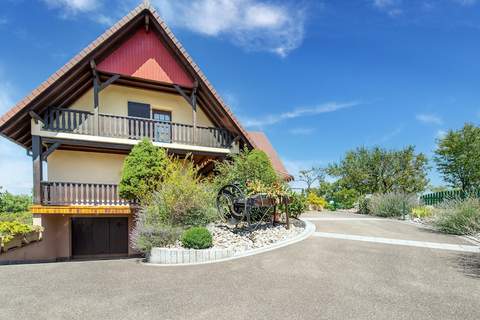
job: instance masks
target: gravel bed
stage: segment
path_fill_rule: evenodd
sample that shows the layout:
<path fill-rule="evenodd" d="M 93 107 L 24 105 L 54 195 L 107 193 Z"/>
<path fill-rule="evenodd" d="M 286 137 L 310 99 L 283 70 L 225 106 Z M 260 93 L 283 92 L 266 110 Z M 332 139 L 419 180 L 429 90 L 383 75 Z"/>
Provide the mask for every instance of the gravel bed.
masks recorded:
<path fill-rule="evenodd" d="M 290 225 L 290 229 L 287 230 L 284 224 L 279 224 L 273 225 L 270 223 L 252 224 L 250 227 L 244 226 L 236 228 L 226 224 L 219 224 L 211 225 L 207 227 L 211 233 L 213 238 L 213 249 L 232 249 L 236 252 L 240 252 L 267 246 L 286 239 L 292 238 L 303 232 L 305 228 L 305 225 L 303 221 L 291 219 L 293 220 Z M 169 246 L 171 248 L 182 248 L 181 243 L 177 242 L 175 245 Z"/>

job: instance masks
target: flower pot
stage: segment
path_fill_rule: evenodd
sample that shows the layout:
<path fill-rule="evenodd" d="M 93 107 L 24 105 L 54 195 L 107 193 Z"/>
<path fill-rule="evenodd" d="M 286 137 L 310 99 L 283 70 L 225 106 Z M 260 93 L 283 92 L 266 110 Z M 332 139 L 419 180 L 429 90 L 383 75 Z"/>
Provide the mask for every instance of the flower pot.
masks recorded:
<path fill-rule="evenodd" d="M 21 247 L 22 243 L 23 235 L 15 235 L 10 241 L 6 242 L 3 243 L 3 251 L 5 252 L 9 251 L 9 250 L 17 247 Z"/>
<path fill-rule="evenodd" d="M 33 231 L 26 234 L 25 235 L 24 240 L 23 238 L 24 243 L 28 244 L 29 243 L 39 241 L 41 238 L 41 233 L 38 231 Z"/>

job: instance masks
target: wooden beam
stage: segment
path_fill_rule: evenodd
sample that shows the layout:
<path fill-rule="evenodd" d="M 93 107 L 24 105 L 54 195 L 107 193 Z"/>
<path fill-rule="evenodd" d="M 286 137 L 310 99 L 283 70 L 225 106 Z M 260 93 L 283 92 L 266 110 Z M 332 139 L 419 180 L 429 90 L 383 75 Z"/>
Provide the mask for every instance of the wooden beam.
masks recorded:
<path fill-rule="evenodd" d="M 39 136 L 32 136 L 32 151 L 33 173 L 33 204 L 41 204 L 42 200 L 41 189 L 41 182 L 43 178 L 42 153 L 42 138 Z"/>
<path fill-rule="evenodd" d="M 146 15 L 145 16 L 145 29 L 147 33 L 149 32 L 149 28 L 150 18 L 148 14 Z"/>
<path fill-rule="evenodd" d="M 41 116 L 37 114 L 37 113 L 33 111 L 29 111 L 29 115 L 34 119 L 36 124 L 38 124 L 38 122 L 42 122 L 40 123 L 44 124 L 44 121 Z"/>
<path fill-rule="evenodd" d="M 173 86 L 180 95 L 192 106 L 193 106 L 193 103 L 191 99 L 179 85 L 175 84 L 173 84 Z"/>
<path fill-rule="evenodd" d="M 110 85 L 111 84 L 120 78 L 120 75 L 116 74 L 116 75 L 111 76 L 108 80 L 100 84 L 99 91 L 100 92 Z"/>
<path fill-rule="evenodd" d="M 59 147 L 60 147 L 61 143 L 57 142 L 54 143 L 48 147 L 46 151 L 42 154 L 42 159 L 43 161 L 47 161 L 48 156 L 52 153 Z"/>

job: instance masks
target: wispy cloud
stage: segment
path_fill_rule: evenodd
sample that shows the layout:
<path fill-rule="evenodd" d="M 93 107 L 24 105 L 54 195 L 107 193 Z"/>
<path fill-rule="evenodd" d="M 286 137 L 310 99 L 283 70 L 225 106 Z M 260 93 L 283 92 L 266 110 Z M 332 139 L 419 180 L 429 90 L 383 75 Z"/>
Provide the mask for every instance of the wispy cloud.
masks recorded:
<path fill-rule="evenodd" d="M 0 26 L 3 25 L 7 24 L 9 21 L 6 17 L 0 17 Z"/>
<path fill-rule="evenodd" d="M 433 114 L 418 114 L 417 113 L 416 118 L 418 121 L 426 124 L 441 125 L 444 123 L 442 118 L 437 115 Z"/>
<path fill-rule="evenodd" d="M 463 6 L 472 6 L 476 4 L 477 2 L 477 0 L 451 0 Z"/>
<path fill-rule="evenodd" d="M 394 17 L 395 16 L 401 15 L 403 13 L 403 9 L 401 7 L 402 1 L 400 0 L 372 0 L 372 5 L 379 10 L 386 13 L 390 16 Z"/>
<path fill-rule="evenodd" d="M 247 118 L 243 119 L 243 122 L 246 127 L 263 127 L 276 124 L 285 120 L 308 116 L 311 116 L 320 114 L 329 113 L 356 106 L 360 105 L 362 103 L 355 101 L 351 102 L 341 103 L 335 102 L 331 102 L 319 105 L 319 106 L 308 108 L 299 108 L 289 111 L 277 114 L 271 114 L 258 118 Z"/>
<path fill-rule="evenodd" d="M 380 140 L 380 143 L 385 143 L 391 140 L 402 133 L 404 129 L 404 126 L 402 125 L 398 127 L 382 136 Z"/>
<path fill-rule="evenodd" d="M 103 1 L 101 0 L 43 0 L 49 7 L 59 9 L 63 11 L 63 14 L 69 15 L 70 14 L 74 14 L 94 11 L 99 8 Z"/>
<path fill-rule="evenodd" d="M 308 128 L 303 127 L 299 128 L 293 128 L 289 130 L 290 133 L 294 135 L 309 135 L 314 133 L 315 132 L 315 128 Z"/>
<path fill-rule="evenodd" d="M 157 7 L 160 14 L 169 24 L 211 37 L 223 37 L 230 40 L 235 44 L 251 51 L 269 51 L 284 57 L 301 45 L 304 37 L 305 11 L 304 7 L 293 3 L 288 4 L 268 1 L 252 0 L 157 0 L 152 3 Z"/>

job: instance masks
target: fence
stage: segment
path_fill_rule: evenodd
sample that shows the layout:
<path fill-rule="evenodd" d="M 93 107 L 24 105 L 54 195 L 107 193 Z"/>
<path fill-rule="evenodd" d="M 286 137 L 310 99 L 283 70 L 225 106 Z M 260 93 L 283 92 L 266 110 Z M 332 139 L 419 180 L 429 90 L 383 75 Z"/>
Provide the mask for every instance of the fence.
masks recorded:
<path fill-rule="evenodd" d="M 480 198 L 480 188 L 479 190 L 473 191 L 468 192 L 460 190 L 452 190 L 433 193 L 427 194 L 420 197 L 421 201 L 426 205 L 432 205 L 432 206 L 440 204 L 445 201 L 449 200 L 458 199 L 464 199 L 469 196 L 476 197 Z"/>

